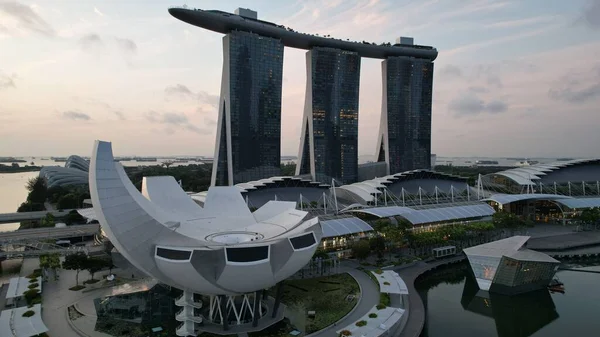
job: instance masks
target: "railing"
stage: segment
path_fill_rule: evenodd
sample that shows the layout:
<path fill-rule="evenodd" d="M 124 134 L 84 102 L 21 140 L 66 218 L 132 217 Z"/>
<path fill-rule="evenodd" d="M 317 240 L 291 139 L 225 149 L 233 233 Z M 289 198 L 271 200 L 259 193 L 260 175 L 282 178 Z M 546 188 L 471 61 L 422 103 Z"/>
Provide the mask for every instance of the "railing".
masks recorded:
<path fill-rule="evenodd" d="M 195 301 L 185 297 L 185 294 L 182 294 L 180 297 L 175 300 L 175 304 L 178 306 L 190 306 L 199 309 L 203 307 L 203 303 L 200 301 Z"/>

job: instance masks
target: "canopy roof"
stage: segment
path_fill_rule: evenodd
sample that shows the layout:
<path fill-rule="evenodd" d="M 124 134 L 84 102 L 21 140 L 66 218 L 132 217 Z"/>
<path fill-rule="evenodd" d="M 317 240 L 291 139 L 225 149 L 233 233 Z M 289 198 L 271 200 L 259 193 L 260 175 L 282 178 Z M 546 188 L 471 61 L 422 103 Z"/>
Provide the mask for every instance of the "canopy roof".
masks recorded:
<path fill-rule="evenodd" d="M 376 216 L 381 218 L 386 217 L 401 216 L 410 222 L 414 225 L 463 219 L 484 217 L 493 215 L 495 212 L 493 208 L 486 204 L 477 204 L 473 205 L 466 205 L 424 209 L 415 209 L 407 207 L 396 206 L 351 210 Z"/>
<path fill-rule="evenodd" d="M 542 178 L 539 176 L 543 176 L 551 172 L 556 171 L 569 166 L 585 164 L 598 161 L 598 159 L 574 159 L 576 160 L 562 161 L 546 164 L 538 164 L 529 166 L 510 169 L 490 174 L 485 176 L 496 175 L 500 175 L 512 180 L 517 184 L 526 186 L 529 185 L 537 185 L 537 182 Z"/>
<path fill-rule="evenodd" d="M 31 283 L 29 278 L 23 277 L 15 277 L 10 279 L 8 288 L 6 296 L 7 300 L 9 298 L 22 297 L 24 293 L 30 289 L 28 288 Z M 37 276 L 36 283 L 39 285 L 35 288 L 41 291 L 42 278 Z"/>
<path fill-rule="evenodd" d="M 562 195 L 550 194 L 495 194 L 481 201 L 493 201 L 503 205 L 514 202 L 529 200 L 550 200 L 569 199 L 572 197 Z"/>
<path fill-rule="evenodd" d="M 591 208 L 600 207 L 600 197 L 594 197 L 592 198 L 564 198 L 556 201 L 559 203 L 567 207 L 574 209 L 578 209 Z"/>
<path fill-rule="evenodd" d="M 358 218 L 354 217 L 345 217 L 347 218 L 342 218 L 327 220 L 322 220 L 321 224 L 323 231 L 323 238 L 340 236 L 364 232 L 371 231 L 374 229 L 364 221 Z"/>
<path fill-rule="evenodd" d="M 36 304 L 30 308 L 26 306 L 7 310 L 3 310 L 0 314 L 0 336 L 7 337 L 11 336 L 16 337 L 29 337 L 38 335 L 43 333 L 49 331 L 42 320 L 41 309 L 41 304 Z M 34 311 L 34 315 L 27 317 L 23 317 L 23 313 L 30 310 Z"/>

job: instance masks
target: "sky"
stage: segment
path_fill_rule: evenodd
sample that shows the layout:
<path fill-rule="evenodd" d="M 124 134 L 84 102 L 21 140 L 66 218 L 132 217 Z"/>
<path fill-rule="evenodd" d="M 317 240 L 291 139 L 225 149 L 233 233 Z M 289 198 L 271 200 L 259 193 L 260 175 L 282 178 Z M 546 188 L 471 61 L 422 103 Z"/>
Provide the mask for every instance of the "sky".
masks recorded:
<path fill-rule="evenodd" d="M 394 42 L 398 36 L 413 36 L 415 43 L 437 47 L 439 55 L 435 62 L 432 120 L 432 152 L 442 156 L 600 157 L 600 0 L 290 0 L 187 1 L 189 7 L 233 12 L 238 6 L 258 11 L 258 18 L 284 25 L 299 31 L 359 41 Z M 184 5 L 175 1 L 88 0 L 0 0 L 0 156 L 91 155 L 94 139 L 112 141 L 116 155 L 196 155 L 213 156 L 222 66 L 222 34 L 189 25 L 170 16 L 167 7 Z M 306 76 L 305 50 L 286 48 L 284 54 L 282 109 L 282 155 L 298 155 Z M 381 60 L 362 58 L 359 104 L 359 155 L 374 155 L 381 111 Z"/>

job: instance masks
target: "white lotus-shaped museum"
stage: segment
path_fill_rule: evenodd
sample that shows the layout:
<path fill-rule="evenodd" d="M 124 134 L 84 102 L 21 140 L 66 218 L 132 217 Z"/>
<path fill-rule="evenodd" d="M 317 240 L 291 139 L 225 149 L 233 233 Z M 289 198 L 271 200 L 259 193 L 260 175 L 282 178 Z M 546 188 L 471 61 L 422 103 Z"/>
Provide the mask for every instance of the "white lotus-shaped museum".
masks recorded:
<path fill-rule="evenodd" d="M 113 159 L 111 143 L 96 141 L 90 166 L 89 183 L 94 210 L 105 233 L 120 253 L 138 269 L 166 284 L 190 292 L 209 295 L 232 295 L 248 293 L 270 287 L 290 276 L 307 264 L 313 255 L 322 236 L 322 231 L 317 218 L 306 220 L 307 212 L 296 210 L 296 202 L 271 201 L 254 212 L 250 211 L 237 187 L 210 187 L 203 209 L 197 205 L 181 188 L 173 177 L 145 177 L 141 194 L 128 178 L 122 166 Z"/>

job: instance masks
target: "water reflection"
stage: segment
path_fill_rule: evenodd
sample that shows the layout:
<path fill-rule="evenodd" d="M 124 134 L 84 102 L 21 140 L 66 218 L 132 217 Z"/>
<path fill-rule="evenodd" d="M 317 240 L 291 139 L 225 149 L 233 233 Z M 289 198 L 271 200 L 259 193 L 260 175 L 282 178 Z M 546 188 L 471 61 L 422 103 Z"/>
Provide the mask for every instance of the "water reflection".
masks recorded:
<path fill-rule="evenodd" d="M 471 275 L 466 275 L 461 301 L 461 304 L 464 309 L 478 314 L 493 318 L 495 322 L 498 337 L 526 337 L 530 336 L 559 317 L 556 307 L 552 298 L 547 290 L 540 290 L 513 296 L 509 296 L 483 291 L 479 289 L 475 280 Z"/>

